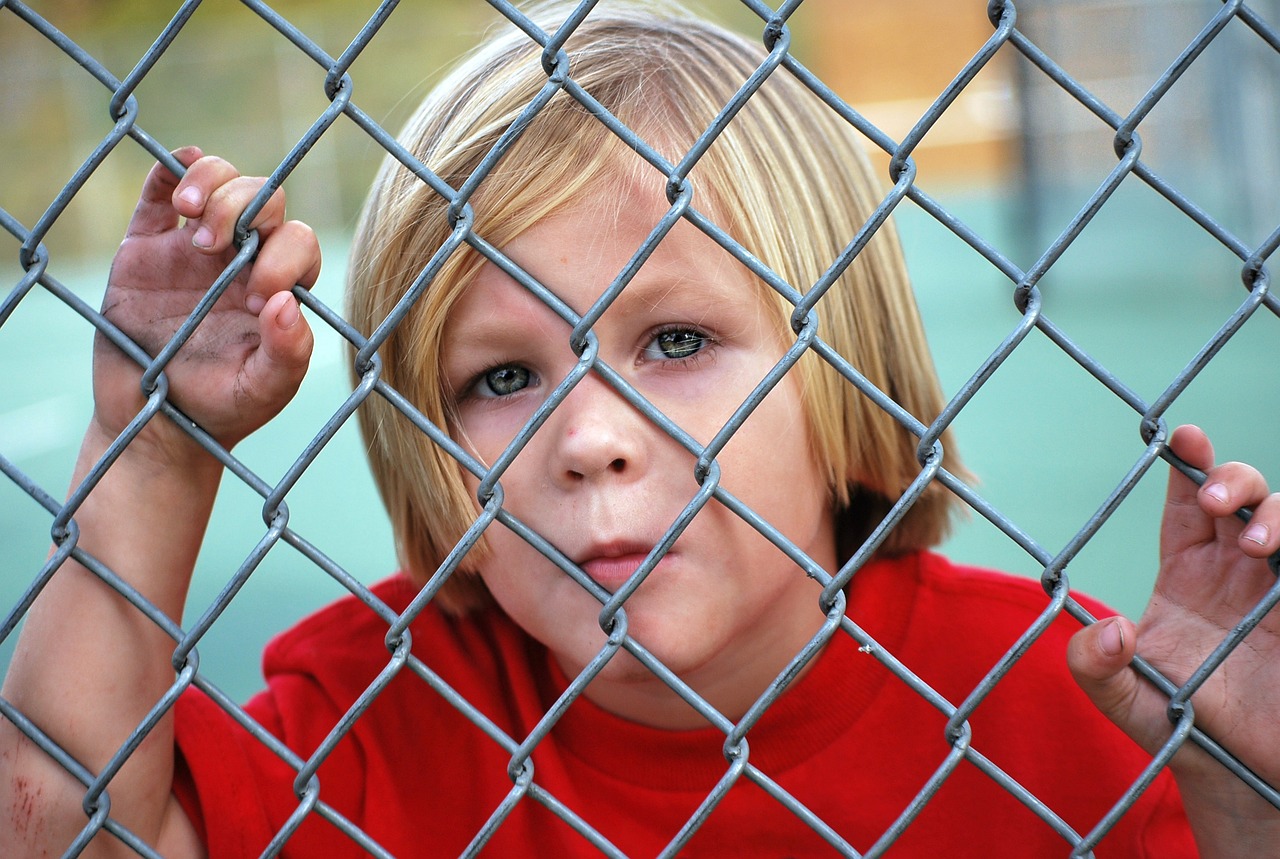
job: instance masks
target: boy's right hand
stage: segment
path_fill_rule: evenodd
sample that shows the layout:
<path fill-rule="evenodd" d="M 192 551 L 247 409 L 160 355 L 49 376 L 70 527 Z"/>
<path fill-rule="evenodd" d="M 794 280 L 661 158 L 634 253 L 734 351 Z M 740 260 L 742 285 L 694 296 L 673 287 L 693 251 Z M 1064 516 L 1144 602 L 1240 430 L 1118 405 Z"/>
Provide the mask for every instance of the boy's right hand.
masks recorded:
<path fill-rule="evenodd" d="M 252 223 L 261 240 L 256 260 L 237 277 L 164 370 L 169 382 L 168 398 L 228 449 L 272 418 L 295 394 L 309 362 L 314 337 L 290 291 L 294 285 L 313 286 L 320 269 L 320 251 L 314 232 L 302 222 L 284 220 L 284 193 L 278 190 Z M 227 162 L 190 147 L 173 153 L 188 169 L 181 181 L 158 163 L 149 173 L 123 243 L 115 256 L 103 305 L 103 314 L 153 356 L 161 350 L 237 252 L 231 243 L 236 220 L 266 180 L 242 176 Z M 107 441 L 119 434 L 143 406 L 140 367 L 99 334 L 94 351 L 95 412 L 91 429 Z M 151 456 L 164 465 L 178 465 L 199 451 L 184 432 L 164 418 L 155 418 L 139 438 Z"/>
<path fill-rule="evenodd" d="M 74 557 L 65 560 L 28 611 L 0 693 L 85 767 L 99 772 L 175 683 L 170 635 Z M 252 223 L 262 240 L 255 260 L 230 286 L 166 367 L 169 400 L 228 448 L 273 417 L 296 392 L 308 363 L 314 340 L 290 289 L 314 284 L 321 264 L 317 240 L 306 224 L 284 221 L 284 195 L 278 191 Z M 231 242 L 235 223 L 265 180 L 241 177 L 230 164 L 189 147 L 174 154 L 188 169 L 181 181 L 162 166 L 153 167 L 114 263 L 103 304 L 103 314 L 152 356 L 164 347 L 236 254 Z M 221 476 L 221 467 L 167 417 L 156 416 L 76 509 L 77 546 L 121 577 L 158 610 L 180 624 L 189 584 Z M 20 809 L 31 826 L 0 826 L 0 856 L 44 856 L 71 845 L 85 827 L 84 787 L 22 735 L 13 723 L 0 717 L 0 809 Z M 171 794 L 175 767 L 172 711 L 168 712 L 110 781 L 111 816 L 167 856 L 203 856 L 197 833 Z M 94 348 L 95 411 L 71 483 L 80 486 L 105 449 L 143 408 L 142 368 L 100 334 Z M 122 845 L 108 834 L 94 838 L 85 855 L 114 856 Z"/>

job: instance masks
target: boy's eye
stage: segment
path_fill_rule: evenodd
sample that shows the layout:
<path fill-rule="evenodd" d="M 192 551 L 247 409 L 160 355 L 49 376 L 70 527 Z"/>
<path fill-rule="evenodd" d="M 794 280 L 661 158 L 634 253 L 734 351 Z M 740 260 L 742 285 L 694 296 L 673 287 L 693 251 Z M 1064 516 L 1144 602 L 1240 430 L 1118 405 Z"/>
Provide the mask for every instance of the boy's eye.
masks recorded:
<path fill-rule="evenodd" d="M 490 398 L 508 396 L 518 392 L 528 386 L 530 382 L 530 372 L 527 368 L 509 365 L 495 368 L 484 373 L 477 381 L 473 390 L 477 396 Z"/>
<path fill-rule="evenodd" d="M 691 357 L 703 349 L 708 343 L 707 336 L 695 329 L 680 328 L 659 332 L 644 350 L 644 358 L 652 360 L 677 360 Z"/>

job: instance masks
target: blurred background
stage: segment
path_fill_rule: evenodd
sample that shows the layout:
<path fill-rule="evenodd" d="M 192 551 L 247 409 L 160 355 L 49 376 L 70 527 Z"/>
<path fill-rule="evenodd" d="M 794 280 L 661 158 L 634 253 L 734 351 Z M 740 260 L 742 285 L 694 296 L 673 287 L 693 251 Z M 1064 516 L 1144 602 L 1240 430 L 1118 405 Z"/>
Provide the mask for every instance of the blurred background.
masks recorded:
<path fill-rule="evenodd" d="M 1041 281 L 1046 316 L 1146 402 L 1155 401 L 1244 299 L 1240 258 L 1165 198 L 1131 175 Z M 970 231 L 1022 270 L 1030 269 L 1117 164 L 1111 127 L 1007 45 L 977 75 L 919 145 L 917 184 Z M 955 431 L 982 495 L 1051 556 L 1062 551 L 1136 461 L 1143 448 L 1139 416 L 1036 330 L 960 413 Z M 158 0 L 60 0 L 0 6 L 0 208 L 29 230 L 110 129 L 110 92 L 31 25 L 27 9 L 61 31 L 120 79 L 130 72 L 179 5 Z M 193 142 L 253 173 L 269 173 L 327 105 L 323 70 L 241 2 L 206 0 L 138 89 L 139 125 L 170 149 Z M 1142 122 L 1143 161 L 1245 247 L 1256 248 L 1280 225 L 1280 46 L 1233 19 Z M 790 21 L 796 57 L 893 140 L 901 140 L 992 35 L 986 0 L 807 0 Z M 53 498 L 62 498 L 89 412 L 90 325 L 38 287 L 0 323 L 0 453 Z M 1126 115 L 1222 8 L 1215 0 L 1030 0 L 1017 4 L 1017 29 L 1115 114 Z M 932 216 L 907 200 L 896 212 L 944 388 L 953 396 L 1020 322 L 1010 279 Z M 1222 458 L 1248 459 L 1279 481 L 1280 327 L 1265 307 L 1252 317 L 1169 410 L 1169 423 L 1196 422 L 1212 431 Z M 355 103 L 393 133 L 443 70 L 501 19 L 479 0 L 404 0 L 351 69 Z M 363 582 L 377 580 L 395 569 L 391 538 L 352 424 L 340 430 L 288 498 L 292 526 Z M 343 592 L 324 573 L 282 543 L 272 551 L 201 645 L 202 669 L 237 698 L 257 688 L 257 657 L 270 635 Z M 92 176 L 48 232 L 49 273 L 95 305 L 151 157 L 127 139 Z M 343 117 L 286 182 L 292 210 L 320 232 L 327 260 L 316 294 L 339 307 L 346 245 L 381 150 Z M 1068 567 L 1072 584 L 1136 616 L 1151 588 L 1164 469 L 1157 467 Z M 283 416 L 236 451 L 267 482 L 278 481 L 349 390 L 340 342 L 322 335 L 309 379 Z M 260 497 L 228 479 L 197 569 L 189 618 L 203 611 L 263 534 Z M 16 484 L 0 476 L 0 614 L 15 606 L 45 560 L 51 516 Z M 377 7 L 367 0 L 277 0 L 271 6 L 333 57 L 342 53 Z M 960 524 L 943 551 L 961 560 L 1038 576 L 1041 564 L 975 514 Z M 720 0 L 695 7 L 749 35 L 761 33 L 760 18 L 737 4 Z M 0 302 L 22 279 L 17 237 L 0 231 Z M 1280 27 L 1280 1 L 1256 0 L 1248 13 Z M 877 165 L 888 176 L 888 157 L 875 149 Z M 0 644 L 0 662 L 11 652 L 13 635 Z"/>

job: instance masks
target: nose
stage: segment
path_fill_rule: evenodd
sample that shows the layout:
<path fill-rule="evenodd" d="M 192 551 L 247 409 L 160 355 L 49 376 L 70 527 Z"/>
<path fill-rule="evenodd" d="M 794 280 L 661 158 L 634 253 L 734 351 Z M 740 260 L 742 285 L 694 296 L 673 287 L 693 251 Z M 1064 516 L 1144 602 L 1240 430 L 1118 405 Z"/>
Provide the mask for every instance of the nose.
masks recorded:
<path fill-rule="evenodd" d="M 555 410 L 544 429 L 552 431 L 554 448 L 551 457 L 552 477 L 563 486 L 571 487 L 603 479 L 633 480 L 642 473 L 647 456 L 648 438 L 656 430 L 641 414 L 605 381 L 594 373 L 588 373 L 573 389 Z"/>

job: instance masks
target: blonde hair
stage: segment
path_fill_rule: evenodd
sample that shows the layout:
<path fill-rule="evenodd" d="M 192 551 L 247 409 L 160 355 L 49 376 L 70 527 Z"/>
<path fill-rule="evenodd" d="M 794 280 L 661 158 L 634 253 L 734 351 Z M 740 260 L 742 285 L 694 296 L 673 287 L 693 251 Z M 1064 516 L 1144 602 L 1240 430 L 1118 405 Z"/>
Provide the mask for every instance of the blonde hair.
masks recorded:
<path fill-rule="evenodd" d="M 691 172 L 695 207 L 718 215 L 726 232 L 801 293 L 820 279 L 880 203 L 878 184 L 854 131 L 784 69 L 773 72 L 708 149 Z M 762 49 L 711 24 L 666 12 L 613 10 L 588 17 L 566 42 L 571 79 L 651 144 L 681 157 L 764 58 Z M 818 303 L 819 335 L 878 388 L 926 424 L 940 412 L 942 400 L 896 235 L 887 222 Z M 624 143 L 571 96 L 557 92 L 470 196 L 474 233 L 499 248 L 550 214 L 579 199 L 628 160 L 646 169 Z M 918 474 L 917 439 L 810 351 L 797 366 L 812 449 L 825 466 L 845 551 L 857 546 Z M 399 140 L 449 186 L 459 189 L 548 80 L 540 47 L 519 31 L 488 41 L 427 96 Z M 402 565 L 422 582 L 428 579 L 476 517 L 476 502 L 465 488 L 459 463 L 377 394 L 362 405 L 360 419 L 376 481 L 392 520 Z M 379 326 L 455 230 L 449 202 L 393 157 L 388 157 L 365 204 L 350 262 L 348 312 L 352 322 L 366 337 Z M 465 244 L 446 258 L 408 314 L 380 348 L 382 378 L 440 428 L 450 426 L 449 401 L 441 373 L 441 338 L 451 308 L 486 260 Z M 946 534 L 952 497 L 936 482 L 918 499 L 880 549 L 892 553 L 935 545 Z M 436 599 L 447 610 L 462 613 L 486 597 L 478 577 L 465 572 L 446 581 Z M 787 331 L 794 305 L 762 284 L 762 293 L 777 304 L 779 331 Z M 946 468 L 963 474 L 944 436 Z"/>

